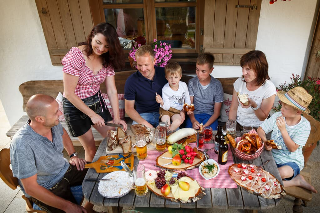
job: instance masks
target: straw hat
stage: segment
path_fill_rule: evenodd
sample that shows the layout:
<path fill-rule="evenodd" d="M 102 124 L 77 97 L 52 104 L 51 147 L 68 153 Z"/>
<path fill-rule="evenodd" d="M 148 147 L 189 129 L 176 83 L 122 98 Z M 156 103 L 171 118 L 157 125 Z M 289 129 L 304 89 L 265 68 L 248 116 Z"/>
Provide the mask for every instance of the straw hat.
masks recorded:
<path fill-rule="evenodd" d="M 285 103 L 291 106 L 308 114 L 311 111 L 306 107 L 308 107 L 312 100 L 312 97 L 304 88 L 300 87 L 296 87 L 292 89 L 291 89 L 287 92 L 282 91 L 278 91 L 277 94 L 281 102 Z"/>

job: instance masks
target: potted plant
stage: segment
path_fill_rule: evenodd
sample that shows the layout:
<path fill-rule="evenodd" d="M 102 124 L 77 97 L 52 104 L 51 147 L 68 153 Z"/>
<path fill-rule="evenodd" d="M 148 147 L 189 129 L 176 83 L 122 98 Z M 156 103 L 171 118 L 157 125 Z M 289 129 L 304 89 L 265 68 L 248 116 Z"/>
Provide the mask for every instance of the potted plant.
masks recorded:
<path fill-rule="evenodd" d="M 169 60 L 171 59 L 172 55 L 171 45 L 161 41 L 154 39 L 154 41 L 151 45 L 154 51 L 156 62 L 156 64 L 154 65 L 161 67 L 165 67 Z M 135 69 L 136 65 L 135 53 L 137 50 L 141 45 L 142 44 L 135 43 L 132 48 L 132 49 L 129 53 L 129 59 L 131 67 Z"/>

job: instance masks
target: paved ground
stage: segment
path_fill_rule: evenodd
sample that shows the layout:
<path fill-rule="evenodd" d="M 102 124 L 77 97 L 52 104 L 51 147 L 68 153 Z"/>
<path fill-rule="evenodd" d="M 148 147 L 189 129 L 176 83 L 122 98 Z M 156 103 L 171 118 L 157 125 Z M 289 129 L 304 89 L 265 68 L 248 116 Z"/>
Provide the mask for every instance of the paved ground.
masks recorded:
<path fill-rule="evenodd" d="M 0 213 L 16 213 L 25 212 L 25 201 L 21 197 L 22 193 L 19 189 L 13 190 L 8 187 L 4 182 L 0 180 Z M 320 191 L 320 145 L 313 151 L 308 163 L 312 169 L 312 183 L 315 188 Z M 0 149 L 5 148 L 9 148 L 10 144 L 10 140 L 6 137 L 5 133 L 9 130 L 10 126 L 0 101 Z M 292 212 L 293 198 L 286 196 L 281 202 L 278 207 L 268 210 L 264 210 L 258 211 L 264 213 L 287 213 Z M 312 201 L 308 203 L 308 207 L 303 208 L 305 213 L 313 213 L 320 212 L 320 193 L 314 195 Z M 244 210 L 235 210 L 227 209 L 229 210 L 213 209 L 200 209 L 195 211 L 184 209 L 179 210 L 181 211 L 174 210 L 170 212 L 188 212 L 207 213 L 211 212 L 228 213 L 233 213 L 244 212 Z M 166 211 L 168 213 L 168 208 L 167 210 L 159 209 L 152 209 L 139 209 L 139 211 L 143 211 L 144 213 L 155 212 L 162 212 Z M 82 147 L 77 147 L 78 154 L 79 153 L 83 158 L 84 154 Z M 106 211 L 106 209 L 99 207 L 94 207 L 98 211 Z M 129 209 L 125 209 L 124 212 L 138 212 Z"/>

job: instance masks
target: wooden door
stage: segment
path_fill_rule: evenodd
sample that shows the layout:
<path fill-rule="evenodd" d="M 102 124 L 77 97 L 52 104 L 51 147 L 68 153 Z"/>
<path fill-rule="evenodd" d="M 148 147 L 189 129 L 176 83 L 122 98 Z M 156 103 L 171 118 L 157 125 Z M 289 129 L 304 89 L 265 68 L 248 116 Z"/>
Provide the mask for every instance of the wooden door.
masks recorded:
<path fill-rule="evenodd" d="M 312 45 L 309 57 L 307 68 L 305 75 L 305 79 L 307 77 L 320 78 L 320 23 L 319 18 L 320 8 L 318 12 L 317 24 L 314 34 Z"/>

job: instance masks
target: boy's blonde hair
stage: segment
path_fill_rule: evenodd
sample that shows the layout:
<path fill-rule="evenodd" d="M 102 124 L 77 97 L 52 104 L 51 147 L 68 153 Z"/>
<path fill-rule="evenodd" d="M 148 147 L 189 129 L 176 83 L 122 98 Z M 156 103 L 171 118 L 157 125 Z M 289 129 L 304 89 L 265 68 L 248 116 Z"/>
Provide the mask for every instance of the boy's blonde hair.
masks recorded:
<path fill-rule="evenodd" d="M 182 76 L 182 69 L 180 65 L 176 62 L 168 62 L 168 63 L 165 67 L 165 74 L 166 76 L 177 75 L 175 74 Z"/>
<path fill-rule="evenodd" d="M 143 45 L 139 47 L 135 53 L 135 57 L 139 56 L 143 56 L 148 53 L 154 60 L 155 54 L 154 56 L 154 51 L 150 45 Z"/>
<path fill-rule="evenodd" d="M 202 53 L 198 55 L 196 63 L 199 65 L 209 64 L 207 65 L 209 65 L 209 69 L 211 69 L 213 66 L 215 58 L 214 57 L 211 53 Z"/>

